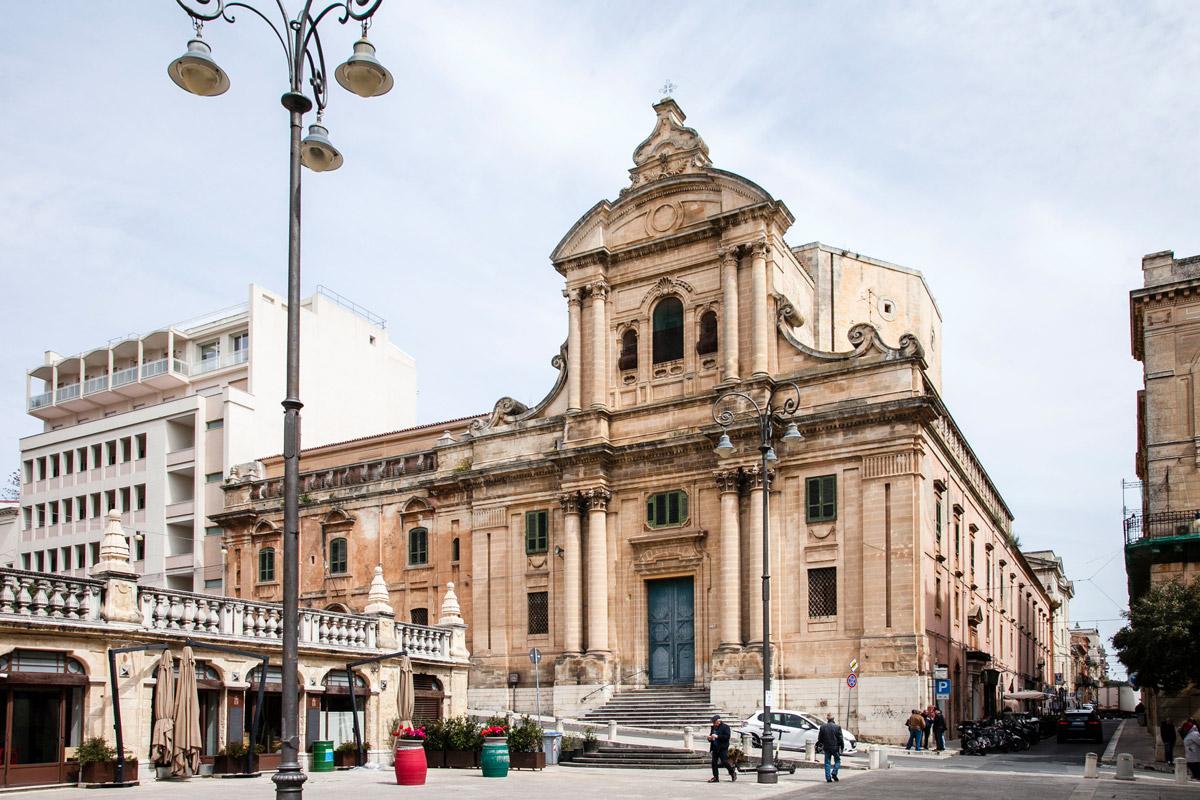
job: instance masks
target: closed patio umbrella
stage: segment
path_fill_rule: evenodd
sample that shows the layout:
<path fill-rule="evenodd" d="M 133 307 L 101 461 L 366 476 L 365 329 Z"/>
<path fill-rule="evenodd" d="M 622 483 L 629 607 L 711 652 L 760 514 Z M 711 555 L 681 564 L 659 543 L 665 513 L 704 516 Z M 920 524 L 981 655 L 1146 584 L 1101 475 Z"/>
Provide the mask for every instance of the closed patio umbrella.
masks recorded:
<path fill-rule="evenodd" d="M 176 690 L 174 713 L 174 744 L 171 762 L 171 775 L 178 776 L 196 775 L 199 771 L 202 742 L 199 723 L 199 703 L 196 680 L 195 661 L 192 649 L 186 646 L 182 651 L 179 678 Z"/>
<path fill-rule="evenodd" d="M 412 726 L 415 701 L 413 679 L 413 672 L 411 662 L 408 656 L 402 656 L 400 660 L 400 680 L 397 689 L 397 708 L 401 727 Z"/>
<path fill-rule="evenodd" d="M 163 650 L 156 669 L 156 682 L 153 706 L 154 719 L 151 742 L 151 759 L 156 766 L 168 766 L 171 762 L 174 738 L 174 723 L 175 685 L 172 653 L 168 650 Z"/>

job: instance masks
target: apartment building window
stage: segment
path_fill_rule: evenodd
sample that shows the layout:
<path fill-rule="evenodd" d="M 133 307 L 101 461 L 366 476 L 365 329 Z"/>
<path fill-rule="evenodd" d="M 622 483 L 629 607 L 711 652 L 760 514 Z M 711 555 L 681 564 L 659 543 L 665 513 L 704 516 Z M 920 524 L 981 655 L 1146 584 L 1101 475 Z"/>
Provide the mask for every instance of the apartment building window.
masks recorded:
<path fill-rule="evenodd" d="M 147 454 L 147 435 L 144 433 L 136 435 L 134 438 L 135 448 L 134 458 L 139 460 L 145 458 Z"/>
<path fill-rule="evenodd" d="M 132 437 L 125 437 L 120 440 L 121 462 L 129 462 L 133 460 L 133 446 Z"/>
<path fill-rule="evenodd" d="M 90 495 L 90 508 L 91 508 L 89 516 L 94 517 L 102 516 L 104 512 L 102 508 L 100 493 L 94 493 Z"/>
<path fill-rule="evenodd" d="M 99 542 L 93 542 L 88 545 L 89 549 L 89 563 L 94 565 L 99 562 L 99 553 L 100 547 Z"/>
<path fill-rule="evenodd" d="M 943 531 L 943 499 L 941 491 L 935 494 L 935 523 L 936 551 L 940 553 L 942 551 Z"/>
<path fill-rule="evenodd" d="M 48 504 L 49 512 L 49 520 L 51 525 L 58 525 L 60 521 L 60 506 L 59 501 L 53 501 Z"/>
<path fill-rule="evenodd" d="M 836 567 L 808 569 L 808 617 L 813 618 L 836 616 L 837 612 L 837 590 Z"/>
<path fill-rule="evenodd" d="M 117 510 L 117 495 L 116 490 L 107 490 L 104 494 L 104 498 L 105 502 L 104 511 L 106 513 L 110 511 Z"/>
<path fill-rule="evenodd" d="M 422 526 L 409 530 L 408 553 L 408 564 L 411 566 L 419 566 L 428 564 L 428 530 Z"/>
<path fill-rule="evenodd" d="M 223 536 L 224 531 L 223 527 L 219 526 L 207 526 L 205 529 L 205 536 Z"/>
<path fill-rule="evenodd" d="M 207 473 L 205 476 L 206 483 L 217 483 L 221 482 L 223 476 L 223 472 L 216 472 L 212 473 Z"/>
<path fill-rule="evenodd" d="M 331 575 L 338 575 L 348 573 L 348 540 L 342 536 L 331 540 L 329 551 L 329 570 Z"/>
<path fill-rule="evenodd" d="M 60 477 L 60 464 L 58 455 L 56 454 L 48 457 L 48 463 L 51 478 Z"/>
<path fill-rule="evenodd" d="M 806 480 L 806 518 L 808 522 L 831 521 L 837 519 L 837 501 L 836 474 L 816 477 L 811 477 Z"/>
<path fill-rule="evenodd" d="M 961 570 L 961 518 L 956 512 L 954 520 L 954 547 L 955 567 Z"/>
<path fill-rule="evenodd" d="M 95 469 L 102 466 L 102 454 L 103 446 L 99 443 L 91 445 L 91 452 L 89 465 L 90 469 Z"/>
<path fill-rule="evenodd" d="M 956 588 L 954 594 L 954 610 L 953 614 L 955 623 L 959 623 L 961 616 L 961 594 L 960 590 Z"/>
<path fill-rule="evenodd" d="M 63 470 L 64 474 L 69 475 L 74 473 L 74 455 L 73 451 L 67 451 L 62 454 Z"/>
<path fill-rule="evenodd" d="M 25 506 L 22 508 L 23 518 L 23 530 L 30 530 L 33 526 L 34 514 L 34 510 L 32 506 Z"/>
<path fill-rule="evenodd" d="M 269 583 L 275 581 L 275 550 L 271 547 L 266 547 L 259 550 L 258 561 L 258 583 Z"/>
<path fill-rule="evenodd" d="M 210 431 L 223 429 L 224 425 L 224 419 L 214 419 L 206 422 L 206 430 Z"/>
<path fill-rule="evenodd" d="M 58 551 L 54 547 L 48 551 L 48 557 L 49 571 L 53 573 L 58 572 L 59 568 Z"/>
<path fill-rule="evenodd" d="M 548 510 L 536 510 L 525 512 L 525 542 L 527 554 L 538 554 L 548 552 Z"/>
<path fill-rule="evenodd" d="M 81 447 L 76 450 L 76 456 L 77 468 L 80 473 L 86 471 L 87 467 L 86 461 L 88 452 L 86 447 Z"/>
<path fill-rule="evenodd" d="M 935 579 L 935 614 L 940 615 L 942 608 L 942 581 L 940 577 Z"/>
<path fill-rule="evenodd" d="M 532 635 L 547 635 L 549 631 L 548 596 L 548 592 L 544 591 L 527 593 L 527 600 L 528 607 L 527 616 L 527 634 Z"/>
<path fill-rule="evenodd" d="M 105 443 L 105 466 L 111 466 L 117 463 L 117 440 L 112 440 Z"/>
<path fill-rule="evenodd" d="M 199 350 L 200 356 L 199 365 L 199 369 L 202 373 L 216 368 L 219 364 L 219 342 L 214 341 L 206 343 L 200 345 Z"/>
<path fill-rule="evenodd" d="M 145 540 L 144 536 L 141 538 L 135 538 L 135 545 L 134 549 L 135 555 L 135 560 L 140 561 L 145 561 Z"/>
<path fill-rule="evenodd" d="M 86 546 L 82 544 L 74 545 L 75 551 L 75 562 L 77 568 L 83 568 L 87 566 L 86 561 Z"/>
<path fill-rule="evenodd" d="M 123 487 L 119 490 L 121 509 L 123 511 L 129 511 L 132 507 L 132 496 L 131 487 Z"/>
<path fill-rule="evenodd" d="M 139 484 L 134 487 L 134 510 L 142 510 L 146 508 L 146 484 Z"/>
<path fill-rule="evenodd" d="M 223 578 L 218 577 L 214 579 L 206 579 L 204 583 L 204 588 L 207 590 L 223 590 Z"/>
<path fill-rule="evenodd" d="M 969 571 L 971 582 L 974 586 L 976 573 L 976 540 L 973 534 L 969 538 Z"/>
<path fill-rule="evenodd" d="M 44 504 L 39 504 L 35 507 L 36 509 L 37 523 L 36 527 L 46 527 L 46 509 Z"/>
<path fill-rule="evenodd" d="M 241 363 L 245 362 L 248 356 L 248 333 L 242 333 L 236 334 L 231 337 L 233 357 L 234 363 Z"/>
<path fill-rule="evenodd" d="M 65 523 L 70 523 L 74 521 L 74 501 L 69 498 L 61 501 L 62 505 L 63 521 Z"/>
<path fill-rule="evenodd" d="M 32 553 L 22 553 L 22 568 L 26 571 L 31 571 L 32 563 Z"/>
<path fill-rule="evenodd" d="M 34 463 L 32 459 L 28 460 L 25 460 L 23 464 L 23 483 L 28 484 L 32 482 L 34 478 Z"/>
<path fill-rule="evenodd" d="M 65 547 L 61 549 L 61 553 L 60 557 L 64 572 L 72 568 L 71 561 L 71 547 Z"/>
<path fill-rule="evenodd" d="M 668 527 L 682 525 L 688 520 L 688 501 L 686 493 L 682 491 L 672 491 L 654 494 L 649 497 L 647 503 L 647 525 L 652 528 Z"/>

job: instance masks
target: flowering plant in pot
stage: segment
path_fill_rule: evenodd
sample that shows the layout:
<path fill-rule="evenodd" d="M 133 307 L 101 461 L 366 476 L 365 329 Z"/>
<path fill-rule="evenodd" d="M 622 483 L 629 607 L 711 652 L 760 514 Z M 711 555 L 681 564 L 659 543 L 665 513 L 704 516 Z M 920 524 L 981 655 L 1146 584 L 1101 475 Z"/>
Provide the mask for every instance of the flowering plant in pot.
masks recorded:
<path fill-rule="evenodd" d="M 527 716 L 521 719 L 520 724 L 514 726 L 508 735 L 508 742 L 510 753 L 510 763 L 513 769 L 541 769 L 545 767 L 545 754 L 543 750 L 543 731 L 540 725 Z"/>
<path fill-rule="evenodd" d="M 506 725 L 501 724 L 499 725 L 490 725 L 483 728 L 480 732 L 485 739 L 492 738 L 505 738 L 508 734 L 508 729 Z"/>
<path fill-rule="evenodd" d="M 445 724 L 447 744 L 446 755 L 446 766 L 453 768 L 472 768 L 478 765 L 478 752 L 482 746 L 483 740 L 478 723 L 466 715 L 447 719 Z"/>
<path fill-rule="evenodd" d="M 346 741 L 336 747 L 334 752 L 335 760 L 335 765 L 339 768 L 352 768 L 357 766 L 357 753 L 358 749 L 355 741 Z M 371 746 L 369 742 L 363 742 L 364 755 L 370 750 Z"/>

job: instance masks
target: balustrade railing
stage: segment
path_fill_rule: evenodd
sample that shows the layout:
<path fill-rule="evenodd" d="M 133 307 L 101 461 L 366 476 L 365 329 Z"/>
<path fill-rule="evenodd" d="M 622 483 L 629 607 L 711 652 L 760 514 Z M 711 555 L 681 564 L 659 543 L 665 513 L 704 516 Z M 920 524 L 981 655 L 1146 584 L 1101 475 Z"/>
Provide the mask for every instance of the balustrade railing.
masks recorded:
<path fill-rule="evenodd" d="M 409 656 L 413 657 L 437 660 L 450 660 L 451 635 L 449 629 L 399 622 L 396 626 L 396 635 L 402 646 Z"/>
<path fill-rule="evenodd" d="M 5 569 L 0 571 L 0 613 L 39 618 L 91 621 L 100 619 L 103 582 L 99 580 L 74 578 L 19 570 Z"/>

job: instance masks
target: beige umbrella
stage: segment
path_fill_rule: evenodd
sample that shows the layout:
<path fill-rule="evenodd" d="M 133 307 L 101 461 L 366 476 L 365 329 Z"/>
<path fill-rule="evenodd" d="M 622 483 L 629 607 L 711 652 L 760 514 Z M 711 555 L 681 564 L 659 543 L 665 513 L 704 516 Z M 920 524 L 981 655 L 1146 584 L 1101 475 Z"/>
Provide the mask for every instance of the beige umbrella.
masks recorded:
<path fill-rule="evenodd" d="M 156 766 L 166 766 L 171 763 L 174 735 L 174 719 L 175 685 L 173 666 L 173 656 L 169 650 L 163 650 L 156 669 L 156 683 L 153 706 L 154 721 L 151 742 L 151 758 Z"/>
<path fill-rule="evenodd" d="M 174 713 L 175 732 L 171 763 L 171 774 L 175 776 L 195 775 L 199 772 L 202 743 L 199 721 L 200 714 L 196 678 L 194 655 L 190 647 L 185 647 L 182 652 L 178 684 L 176 690 Z"/>
<path fill-rule="evenodd" d="M 400 660 L 400 678 L 397 690 L 397 708 L 401 727 L 407 726 L 411 727 L 413 723 L 412 719 L 415 703 L 412 665 L 408 656 L 402 656 Z"/>

